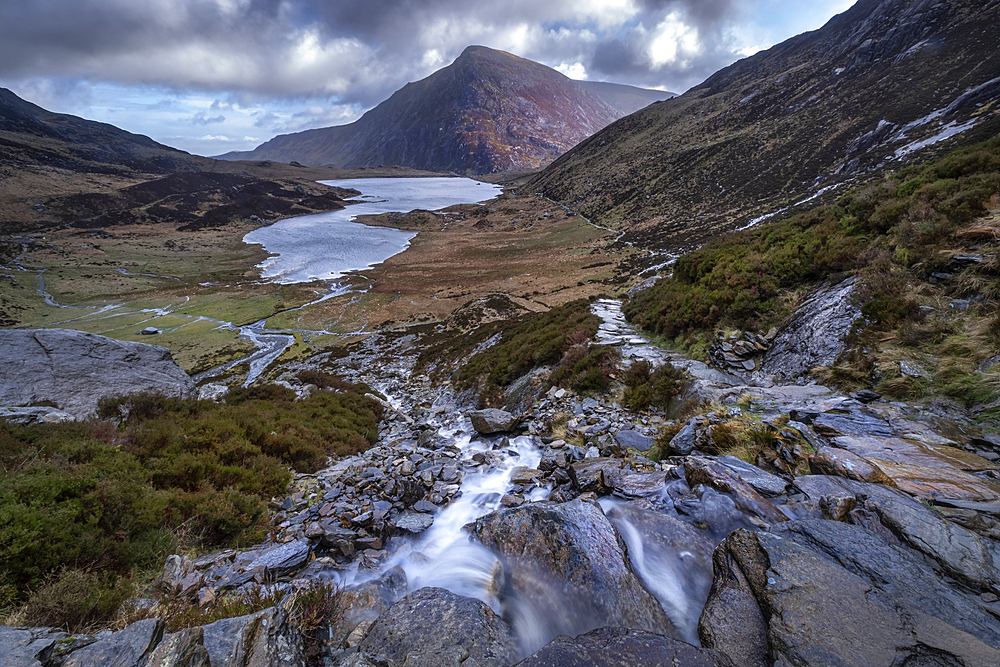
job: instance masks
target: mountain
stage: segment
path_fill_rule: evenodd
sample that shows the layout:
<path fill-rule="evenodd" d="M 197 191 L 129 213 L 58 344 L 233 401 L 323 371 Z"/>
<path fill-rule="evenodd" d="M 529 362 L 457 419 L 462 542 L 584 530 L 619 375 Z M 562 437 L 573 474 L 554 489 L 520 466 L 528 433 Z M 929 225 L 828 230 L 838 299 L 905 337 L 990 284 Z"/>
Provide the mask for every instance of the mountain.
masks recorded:
<path fill-rule="evenodd" d="M 222 159 L 296 161 L 303 164 L 349 168 L 397 165 L 420 169 L 477 174 L 538 168 L 624 114 L 585 87 L 550 68 L 508 53 L 479 46 L 470 46 L 450 65 L 417 82 L 408 84 L 352 124 L 280 135 L 251 151 L 225 154 Z"/>
<path fill-rule="evenodd" d="M 576 80 L 584 89 L 596 95 L 623 114 L 628 115 L 645 107 L 652 103 L 669 99 L 678 95 L 678 93 L 640 88 L 633 86 L 608 82 L 601 82 L 581 80 Z"/>
<path fill-rule="evenodd" d="M 612 124 L 562 156 L 525 186 L 530 192 L 540 192 L 601 223 L 629 230 L 635 240 L 663 246 L 695 242 L 724 229 L 747 225 L 759 217 L 815 196 L 836 197 L 838 184 L 951 148 L 958 142 L 978 141 L 1000 132 L 1000 38 L 993 26 L 1000 25 L 1000 2 L 972 0 L 861 0 L 817 31 L 805 33 L 723 69 L 682 96 L 652 105 Z"/>
<path fill-rule="evenodd" d="M 0 88 L 0 161 L 17 169 L 28 167 L 52 167 L 97 173 L 124 173 L 129 172 L 160 173 L 201 169 L 210 161 L 158 143 L 148 137 L 127 132 L 112 125 L 83 119 L 75 116 L 50 112 L 19 97 L 8 89 Z"/>

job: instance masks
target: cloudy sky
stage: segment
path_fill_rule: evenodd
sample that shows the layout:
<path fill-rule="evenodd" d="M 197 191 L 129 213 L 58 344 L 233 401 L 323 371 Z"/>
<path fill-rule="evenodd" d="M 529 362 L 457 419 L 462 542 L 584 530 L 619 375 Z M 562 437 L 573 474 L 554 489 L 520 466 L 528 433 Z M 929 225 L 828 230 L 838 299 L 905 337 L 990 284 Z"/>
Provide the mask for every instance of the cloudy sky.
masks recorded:
<path fill-rule="evenodd" d="M 206 155 L 249 149 L 277 134 L 351 122 L 406 83 L 420 79 L 451 62 L 471 43 L 497 48 L 549 65 L 574 78 L 617 82 L 681 93 L 723 66 L 804 31 L 816 29 L 855 0 L 478 0 L 0 0 L 0 85 L 47 109 L 110 123 L 190 152 Z"/>

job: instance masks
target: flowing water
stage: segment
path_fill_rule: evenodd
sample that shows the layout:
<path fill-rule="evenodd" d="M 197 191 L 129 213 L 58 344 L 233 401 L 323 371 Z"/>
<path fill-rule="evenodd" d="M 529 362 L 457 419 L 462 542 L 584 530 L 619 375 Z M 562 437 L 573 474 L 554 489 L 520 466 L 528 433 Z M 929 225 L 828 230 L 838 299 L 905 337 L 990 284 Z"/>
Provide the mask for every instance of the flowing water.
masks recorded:
<path fill-rule="evenodd" d="M 455 464 L 466 473 L 460 484 L 460 497 L 435 513 L 433 525 L 417 537 L 395 537 L 389 542 L 390 556 L 375 570 L 359 569 L 356 565 L 340 572 L 339 584 L 349 585 L 375 579 L 398 567 L 405 572 L 409 592 L 431 585 L 483 601 L 504 617 L 514 630 L 522 656 L 532 653 L 559 634 L 577 635 L 608 623 L 594 614 L 591 599 L 566 599 L 565 582 L 554 582 L 538 572 L 510 571 L 511 565 L 471 536 L 467 526 L 486 514 L 503 508 L 502 497 L 512 491 L 511 474 L 516 466 L 538 467 L 544 445 L 532 435 L 512 438 L 482 437 L 474 432 L 468 419 L 446 390 L 433 403 L 431 424 L 437 428 L 434 449 L 449 449 L 456 453 Z M 667 539 L 658 532 L 666 513 L 674 523 L 681 523 L 664 483 L 662 494 L 637 504 L 612 497 L 603 498 L 600 504 L 625 545 L 630 567 L 648 591 L 656 598 L 673 624 L 676 637 L 698 646 L 697 622 L 711 583 L 711 550 L 718 538 L 702 538 L 700 547 L 684 545 L 682 538 Z M 659 360 L 651 344 L 622 319 L 618 302 L 604 299 L 591 306 L 604 322 L 601 335 L 605 342 L 624 346 L 634 358 Z M 407 404 L 429 399 L 410 395 L 404 385 L 413 368 L 404 354 L 398 354 L 391 370 L 372 363 L 360 364 L 375 376 L 359 376 L 391 399 L 390 403 L 406 414 Z M 526 495 L 530 501 L 546 500 L 551 489 L 539 486 Z M 491 465 L 479 466 L 473 458 L 478 452 L 486 455 Z M 513 577 L 520 583 L 516 591 L 508 584 Z M 687 531 L 696 531 L 689 522 L 684 524 Z M 408 455 L 404 448 L 398 456 Z"/>

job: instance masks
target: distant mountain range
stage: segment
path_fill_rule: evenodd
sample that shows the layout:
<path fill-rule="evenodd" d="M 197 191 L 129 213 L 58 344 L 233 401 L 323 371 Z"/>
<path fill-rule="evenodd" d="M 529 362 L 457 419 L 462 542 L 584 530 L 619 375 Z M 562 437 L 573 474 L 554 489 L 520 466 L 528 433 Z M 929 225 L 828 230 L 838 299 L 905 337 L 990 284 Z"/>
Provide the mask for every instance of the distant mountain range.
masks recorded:
<path fill-rule="evenodd" d="M 295 161 L 305 165 L 352 168 L 395 165 L 427 170 L 479 174 L 538 168 L 548 163 L 579 142 L 619 118 L 660 99 L 670 98 L 674 93 L 647 90 L 623 85 L 575 81 L 544 65 L 502 51 L 471 45 L 450 65 L 417 82 L 408 84 L 351 124 L 277 136 L 252 151 L 227 153 L 221 159 Z"/>
<path fill-rule="evenodd" d="M 814 196 L 836 197 L 838 182 L 861 179 L 874 170 L 889 168 L 998 133 L 1000 124 L 1000 2 L 975 0 L 861 0 L 817 30 L 803 34 L 723 69 L 682 96 L 647 107 L 607 127 L 562 156 L 526 186 L 605 224 L 631 230 L 639 241 L 662 246 L 705 237 Z"/>

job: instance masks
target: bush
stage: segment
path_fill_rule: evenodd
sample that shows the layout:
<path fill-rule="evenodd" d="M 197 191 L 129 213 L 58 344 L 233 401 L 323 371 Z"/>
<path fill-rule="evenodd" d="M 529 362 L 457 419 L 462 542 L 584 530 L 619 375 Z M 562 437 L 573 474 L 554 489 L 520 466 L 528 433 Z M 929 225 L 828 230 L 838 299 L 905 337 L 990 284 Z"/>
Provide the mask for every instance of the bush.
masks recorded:
<path fill-rule="evenodd" d="M 673 398 L 680 395 L 687 380 L 687 374 L 682 370 L 678 369 L 668 362 L 654 369 L 647 360 L 640 360 L 633 363 L 623 376 L 623 383 L 626 387 L 622 403 L 632 410 L 645 410 L 651 407 L 666 408 Z"/>
<path fill-rule="evenodd" d="M 365 451 L 375 440 L 383 407 L 364 395 L 367 387 L 342 383 L 343 393 L 322 392 L 302 401 L 293 401 L 294 393 L 263 388 L 236 392 L 236 406 L 143 394 L 102 400 L 101 413 L 123 421 L 116 430 L 109 422 L 15 425 L 0 422 L 0 607 L 27 603 L 29 591 L 47 591 L 53 606 L 45 607 L 41 598 L 35 601 L 38 618 L 64 618 L 54 625 L 86 625 L 108 611 L 111 598 L 71 598 L 72 581 L 100 579 L 94 590 L 118 591 L 117 577 L 126 581 L 134 570 L 162 564 L 162 559 L 177 546 L 172 531 L 183 529 L 194 534 L 203 546 L 234 544 L 262 539 L 268 516 L 266 500 L 283 492 L 291 478 L 289 467 L 310 472 L 325 464 L 329 456 Z"/>

